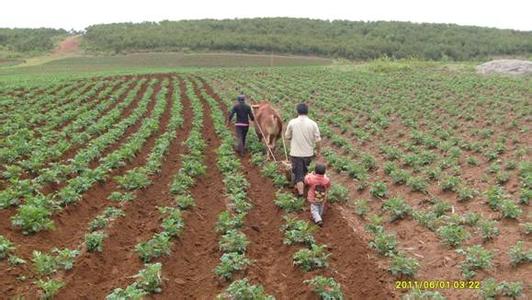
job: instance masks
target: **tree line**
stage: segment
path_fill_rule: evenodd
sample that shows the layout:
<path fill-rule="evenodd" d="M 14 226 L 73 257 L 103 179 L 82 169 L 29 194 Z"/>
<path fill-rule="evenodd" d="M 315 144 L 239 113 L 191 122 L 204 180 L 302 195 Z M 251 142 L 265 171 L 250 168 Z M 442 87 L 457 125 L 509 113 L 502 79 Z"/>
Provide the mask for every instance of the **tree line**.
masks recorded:
<path fill-rule="evenodd" d="M 0 28 L 0 48 L 2 48 L 9 51 L 22 53 L 37 52 L 45 52 L 55 48 L 55 42 L 54 38 L 67 34 L 67 30 L 59 29 L 41 28 L 35 29 L 17 28 L 13 29 L 9 28 Z"/>
<path fill-rule="evenodd" d="M 281 18 L 254 18 L 255 19 L 199 20 L 169 21 L 134 23 L 120 23 L 88 26 L 84 35 L 83 47 L 89 50 L 121 53 L 145 50 L 163 51 L 168 50 L 205 50 L 251 52 L 271 52 L 289 54 L 312 55 L 362 60 L 382 57 L 399 58 L 418 58 L 434 60 L 466 60 L 508 55 L 532 55 L 532 32 L 527 32 L 470 26 L 462 26 L 450 24 L 418 24 L 407 22 L 395 22 L 329 21 L 309 19 Z"/>

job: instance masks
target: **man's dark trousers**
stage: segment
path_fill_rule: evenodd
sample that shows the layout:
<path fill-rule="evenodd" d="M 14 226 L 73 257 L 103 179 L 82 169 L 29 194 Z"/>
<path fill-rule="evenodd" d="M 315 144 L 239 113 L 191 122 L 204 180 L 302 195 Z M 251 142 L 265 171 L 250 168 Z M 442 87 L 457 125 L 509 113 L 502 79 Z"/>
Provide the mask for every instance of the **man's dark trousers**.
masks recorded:
<path fill-rule="evenodd" d="M 238 141 L 237 152 L 242 156 L 244 155 L 245 149 L 246 138 L 249 127 L 247 126 L 235 126 L 236 128 L 236 133 Z"/>

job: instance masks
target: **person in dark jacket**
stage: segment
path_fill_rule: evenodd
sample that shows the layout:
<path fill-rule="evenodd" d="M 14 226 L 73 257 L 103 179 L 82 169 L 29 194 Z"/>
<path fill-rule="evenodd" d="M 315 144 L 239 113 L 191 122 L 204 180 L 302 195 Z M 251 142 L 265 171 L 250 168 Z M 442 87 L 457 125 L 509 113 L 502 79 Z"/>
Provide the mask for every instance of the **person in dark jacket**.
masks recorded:
<path fill-rule="evenodd" d="M 246 138 L 249 127 L 249 120 L 254 121 L 254 118 L 251 107 L 245 102 L 245 96 L 242 94 L 237 97 L 238 103 L 235 104 L 230 112 L 228 119 L 228 124 L 232 121 L 234 115 L 236 115 L 235 131 L 237 136 L 238 142 L 237 150 L 240 156 L 244 156 L 245 148 Z"/>

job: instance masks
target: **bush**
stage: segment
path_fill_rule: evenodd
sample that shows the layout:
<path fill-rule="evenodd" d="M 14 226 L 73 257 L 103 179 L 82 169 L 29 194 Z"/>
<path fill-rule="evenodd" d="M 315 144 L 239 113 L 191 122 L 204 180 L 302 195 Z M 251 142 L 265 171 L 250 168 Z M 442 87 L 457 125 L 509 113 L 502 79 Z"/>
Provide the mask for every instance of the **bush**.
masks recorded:
<path fill-rule="evenodd" d="M 408 178 L 407 183 L 406 181 L 407 186 L 411 188 L 412 191 L 416 192 L 427 193 L 428 183 L 424 178 L 416 176 L 411 176 L 413 177 Z"/>
<path fill-rule="evenodd" d="M 465 260 L 460 266 L 463 274 L 466 279 L 470 279 L 474 277 L 476 273 L 475 270 L 482 269 L 486 269 L 492 267 L 492 260 L 493 254 L 479 245 L 474 245 L 465 250 L 461 249 L 457 249 L 457 253 L 461 254 L 466 256 Z"/>
<path fill-rule="evenodd" d="M 509 199 L 505 199 L 501 201 L 499 205 L 499 209 L 501 213 L 504 218 L 510 218 L 515 219 L 521 215 L 522 213 L 522 209 L 515 203 L 511 200 Z"/>
<path fill-rule="evenodd" d="M 312 287 L 315 292 L 319 295 L 321 299 L 328 300 L 342 300 L 344 299 L 340 284 L 337 283 L 333 278 L 320 276 L 316 276 L 310 280 L 305 280 L 304 282 Z"/>
<path fill-rule="evenodd" d="M 481 282 L 481 288 L 480 293 L 483 298 L 483 299 L 490 300 L 495 300 L 497 296 L 498 292 L 498 285 L 495 279 L 493 278 L 489 278 L 484 280 Z"/>
<path fill-rule="evenodd" d="M 436 291 L 429 291 L 425 290 L 413 289 L 412 291 L 402 297 L 402 300 L 445 300 L 446 298 Z"/>
<path fill-rule="evenodd" d="M 305 202 L 304 198 L 296 197 L 290 193 L 283 192 L 279 190 L 276 194 L 276 198 L 274 202 L 275 204 L 286 212 L 288 213 L 302 210 Z"/>
<path fill-rule="evenodd" d="M 85 235 L 85 242 L 88 252 L 92 252 L 96 251 L 101 252 L 103 251 L 103 241 L 106 236 L 103 232 L 97 231 Z"/>
<path fill-rule="evenodd" d="M 384 202 L 383 206 L 383 210 L 389 212 L 391 216 L 391 220 L 390 221 L 392 222 L 396 220 L 401 219 L 411 214 L 412 210 L 412 209 L 402 198 L 398 197 L 394 197 Z"/>
<path fill-rule="evenodd" d="M 355 208 L 355 213 L 360 216 L 365 216 L 369 210 L 370 209 L 369 206 L 368 201 L 364 199 L 362 199 L 354 202 Z"/>
<path fill-rule="evenodd" d="M 510 248 L 508 254 L 510 258 L 511 265 L 515 267 L 516 266 L 520 264 L 532 262 L 532 250 L 525 250 L 524 247 L 524 242 L 522 241 L 518 241 L 514 246 Z"/>
<path fill-rule="evenodd" d="M 411 277 L 415 275 L 420 266 L 417 260 L 414 258 L 406 256 L 403 252 L 393 256 L 389 270 L 393 275 L 398 276 L 404 275 Z"/>
<path fill-rule="evenodd" d="M 119 185 L 123 188 L 127 190 L 133 190 L 145 188 L 151 184 L 151 181 L 148 176 L 145 172 L 139 169 L 134 169 L 128 171 L 125 175 L 121 176 L 117 176 L 114 178 Z"/>
<path fill-rule="evenodd" d="M 509 297 L 513 299 L 516 299 L 522 295 L 523 288 L 523 284 L 520 282 L 502 282 L 498 285 L 497 290 L 498 292 L 503 295 Z"/>
<path fill-rule="evenodd" d="M 386 256 L 391 256 L 397 253 L 397 242 L 395 234 L 390 234 L 383 232 L 379 232 L 375 234 L 375 235 L 372 241 L 369 242 L 370 247 L 376 249 L 379 254 Z"/>
<path fill-rule="evenodd" d="M 247 278 L 242 279 L 234 281 L 226 289 L 223 293 L 217 296 L 217 299 L 222 300 L 244 299 L 263 300 L 274 300 L 275 298 L 265 293 L 263 287 L 250 284 Z"/>
<path fill-rule="evenodd" d="M 409 173 L 407 171 L 400 169 L 395 169 L 390 172 L 390 177 L 392 178 L 392 182 L 395 184 L 405 184 L 408 180 L 410 177 Z"/>
<path fill-rule="evenodd" d="M 219 243 L 219 249 L 223 252 L 231 252 L 244 253 L 249 243 L 245 234 L 239 231 L 233 229 L 230 230 L 221 237 Z"/>
<path fill-rule="evenodd" d="M 288 216 L 284 217 L 286 223 L 283 227 L 284 233 L 284 243 L 290 245 L 297 243 L 303 243 L 310 246 L 315 243 L 313 233 L 316 229 L 316 226 L 312 225 L 307 221 L 301 220 Z"/>
<path fill-rule="evenodd" d="M 119 288 L 114 289 L 113 292 L 106 297 L 106 300 L 140 300 L 144 298 L 144 296 L 148 295 L 148 293 L 140 288 L 135 284 L 132 284 L 125 289 Z"/>
<path fill-rule="evenodd" d="M 493 220 L 481 220 L 479 224 L 479 228 L 481 236 L 484 241 L 486 241 L 490 240 L 499 235 L 499 230 L 496 225 L 497 225 L 497 222 Z"/>
<path fill-rule="evenodd" d="M 162 291 L 161 286 L 162 282 L 161 271 L 162 266 L 161 263 L 155 263 L 153 264 L 145 264 L 145 268 L 135 275 L 136 281 L 136 286 L 141 289 L 149 293 L 158 293 Z"/>
<path fill-rule="evenodd" d="M 307 272 L 317 268 L 323 268 L 328 266 L 327 260 L 330 255 L 326 250 L 327 245 L 320 245 L 312 244 L 310 249 L 301 249 L 293 255 L 294 265 L 300 266 L 303 270 Z"/>
<path fill-rule="evenodd" d="M 42 290 L 42 299 L 53 299 L 54 297 L 58 292 L 64 285 L 65 284 L 61 281 L 52 279 L 44 281 L 45 280 L 40 279 L 34 283 Z"/>
<path fill-rule="evenodd" d="M 171 243 L 170 236 L 164 232 L 162 233 L 155 234 L 153 238 L 146 242 L 139 243 L 135 248 L 135 250 L 142 261 L 148 262 L 155 258 L 159 257 L 163 255 L 169 255 L 171 251 Z"/>
<path fill-rule="evenodd" d="M 245 214 L 238 214 L 233 216 L 230 212 L 226 211 L 222 211 L 218 216 L 218 220 L 216 226 L 216 231 L 221 234 L 224 234 L 231 230 L 241 228 L 243 224 L 245 216 Z"/>
<path fill-rule="evenodd" d="M 195 206 L 195 202 L 193 197 L 189 194 L 185 194 L 181 195 L 177 195 L 175 198 L 177 205 L 180 209 L 185 210 Z"/>
<path fill-rule="evenodd" d="M 43 254 L 42 252 L 34 250 L 32 254 L 32 260 L 34 264 L 35 270 L 41 275 L 49 275 L 57 271 L 57 263 L 56 259 L 52 256 L 47 254 Z"/>
<path fill-rule="evenodd" d="M 50 210 L 40 205 L 25 204 L 20 206 L 16 215 L 12 217 L 12 222 L 13 226 L 21 228 L 24 234 L 29 234 L 37 232 L 44 230 L 49 230 L 54 228 L 53 222 L 50 218 L 52 214 Z"/>
<path fill-rule="evenodd" d="M 249 264 L 252 262 L 242 254 L 234 252 L 229 253 L 224 253 L 220 259 L 220 263 L 218 265 L 215 269 L 216 275 L 223 279 L 228 280 L 232 278 L 233 273 L 242 270 L 246 269 Z"/>
<path fill-rule="evenodd" d="M 13 252 L 15 249 L 15 247 L 13 243 L 4 237 L 5 236 L 0 235 L 0 260 L 8 256 L 8 254 Z"/>
<path fill-rule="evenodd" d="M 328 200 L 330 203 L 341 202 L 345 202 L 347 201 L 349 192 L 347 188 L 341 185 L 337 184 L 332 184 L 332 185 L 328 192 Z"/>
<path fill-rule="evenodd" d="M 440 227 L 437 231 L 437 233 L 442 240 L 444 244 L 454 247 L 458 246 L 469 237 L 469 234 L 463 226 L 455 224 L 449 224 Z"/>
<path fill-rule="evenodd" d="M 377 198 L 383 198 L 387 196 L 388 195 L 388 191 L 385 183 L 383 182 L 375 182 L 371 184 L 370 193 L 373 196 Z"/>

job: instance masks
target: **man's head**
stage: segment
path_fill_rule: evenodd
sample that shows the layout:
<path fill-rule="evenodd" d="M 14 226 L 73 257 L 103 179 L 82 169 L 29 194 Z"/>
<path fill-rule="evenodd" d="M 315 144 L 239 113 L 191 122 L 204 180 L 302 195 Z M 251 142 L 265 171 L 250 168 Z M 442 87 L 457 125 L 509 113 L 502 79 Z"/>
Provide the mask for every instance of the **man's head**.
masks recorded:
<path fill-rule="evenodd" d="M 315 173 L 319 175 L 324 175 L 326 172 L 326 166 L 324 164 L 318 163 L 317 165 L 316 163 L 315 169 Z"/>
<path fill-rule="evenodd" d="M 308 115 L 308 105 L 304 103 L 300 103 L 296 105 L 296 110 L 298 114 L 299 115 Z"/>
<path fill-rule="evenodd" d="M 246 99 L 245 95 L 241 94 L 237 96 L 237 99 L 239 103 L 244 103 L 245 101 L 245 97 Z"/>

